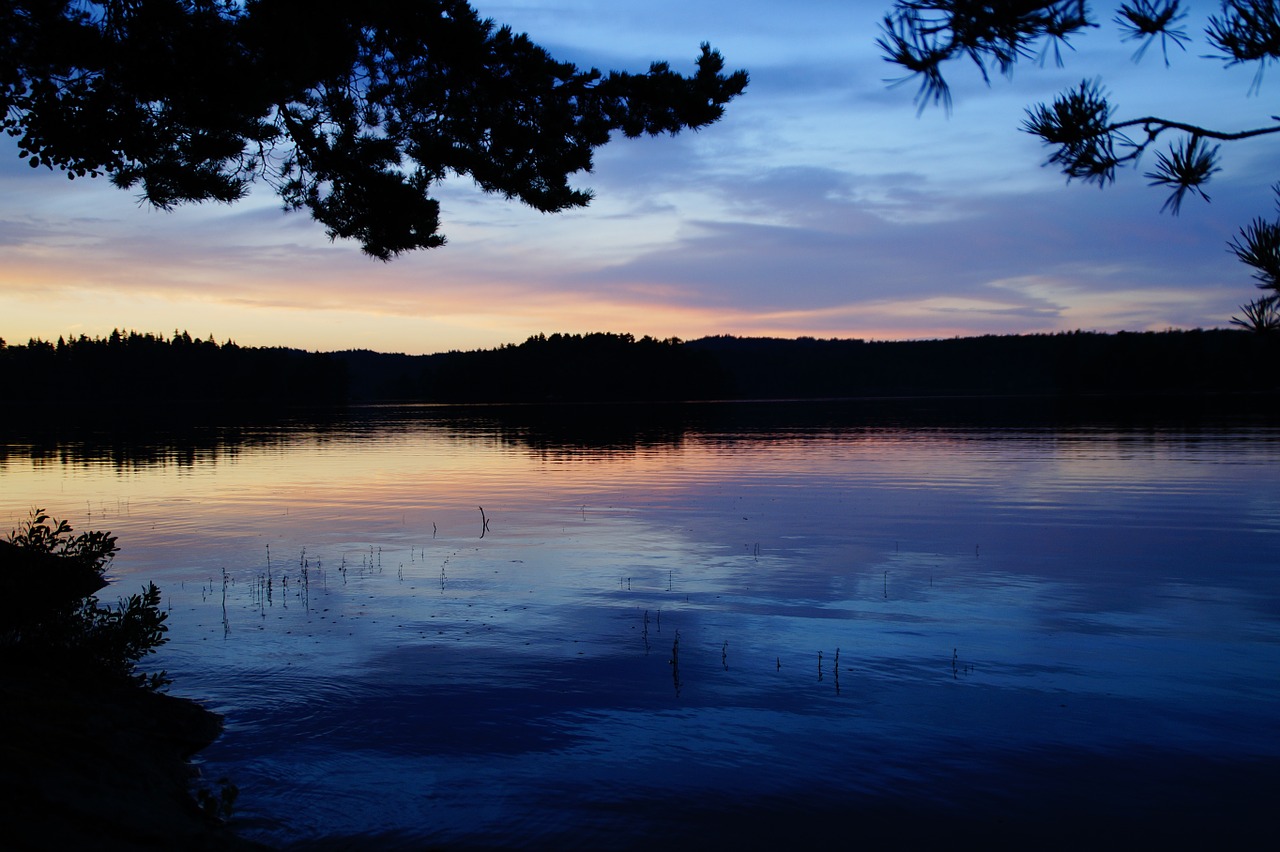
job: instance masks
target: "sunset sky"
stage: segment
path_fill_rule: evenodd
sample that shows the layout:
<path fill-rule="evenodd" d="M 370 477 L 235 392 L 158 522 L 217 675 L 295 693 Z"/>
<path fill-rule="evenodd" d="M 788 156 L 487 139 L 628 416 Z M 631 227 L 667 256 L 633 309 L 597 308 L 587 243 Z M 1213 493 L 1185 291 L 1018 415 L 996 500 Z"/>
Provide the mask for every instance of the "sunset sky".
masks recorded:
<path fill-rule="evenodd" d="M 125 329 L 318 350 L 358 348 L 413 353 L 492 347 L 540 333 L 606 331 L 690 339 L 712 334 L 923 339 L 976 334 L 1223 326 L 1257 290 L 1225 245 L 1252 218 L 1274 216 L 1274 143 L 1267 138 L 1224 145 L 1223 169 L 1208 186 L 1212 205 L 1190 198 L 1179 217 L 1159 213 L 1166 194 L 1142 178 L 1154 156 L 1101 192 L 1042 167 L 1047 149 L 1019 129 L 1025 107 L 1099 75 L 1123 118 L 1154 114 L 1233 131 L 1265 126 L 1274 112 L 1274 74 L 1250 97 L 1254 68 L 1227 69 L 1205 55 L 1202 17 L 1186 21 L 1195 42 L 1164 65 L 1157 46 L 1137 65 L 1111 22 L 1111 4 L 1094 4 L 1101 28 L 1075 40 L 1062 68 L 1031 62 L 986 87 L 973 66 L 953 66 L 954 111 L 916 110 L 914 83 L 889 88 L 898 70 L 882 60 L 873 42 L 889 2 L 714 0 L 533 0 L 478 3 L 478 12 L 521 31 L 562 59 L 603 69 L 643 71 L 656 59 L 688 72 L 703 40 L 751 75 L 751 84 L 718 125 L 674 138 L 616 140 L 596 153 L 596 169 L 573 182 L 597 193 L 591 207 L 548 216 L 478 191 L 463 177 L 438 189 L 448 246 L 383 263 L 364 257 L 356 243 L 333 243 L 306 213 L 282 214 L 277 196 L 263 185 L 236 206 L 188 206 L 163 214 L 103 181 L 74 181 L 18 161 L 13 140 L 0 140 L 0 336 L 11 343 Z"/>

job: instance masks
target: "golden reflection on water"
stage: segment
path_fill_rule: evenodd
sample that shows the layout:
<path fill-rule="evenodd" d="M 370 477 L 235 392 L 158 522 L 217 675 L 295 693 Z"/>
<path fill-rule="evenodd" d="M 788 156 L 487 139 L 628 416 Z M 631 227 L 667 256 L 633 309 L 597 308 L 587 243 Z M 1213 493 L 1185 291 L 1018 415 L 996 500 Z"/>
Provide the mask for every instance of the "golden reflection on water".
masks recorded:
<path fill-rule="evenodd" d="M 887 431 L 818 432 L 761 438 L 750 435 L 691 435 L 674 442 L 618 448 L 528 446 L 496 434 L 428 426 L 424 428 L 294 436 L 264 444 L 249 443 L 201 453 L 166 452 L 148 454 L 144 463 L 123 463 L 110 457 L 78 457 L 70 451 L 23 456 L 23 447 L 9 447 L 1 464 L 0 516 L 13 528 L 37 505 L 82 527 L 108 525 L 121 534 L 172 525 L 260 531 L 269 519 L 291 517 L 291 524 L 343 515 L 367 519 L 371 530 L 395 525 L 458 522 L 484 504 L 493 513 L 596 504 L 665 505 L 695 511 L 708 501 L 749 498 L 760 491 L 823 490 L 827 500 L 855 499 L 857 489 L 890 486 L 894 492 L 971 493 L 997 506 L 1058 511 L 1069 494 L 1100 511 L 1121 510 L 1137 496 L 1200 493 L 1207 508 L 1215 491 L 1234 488 L 1275 462 L 1275 442 L 1239 439 L 1206 447 L 1197 442 L 1104 434 L 1012 434 Z"/>

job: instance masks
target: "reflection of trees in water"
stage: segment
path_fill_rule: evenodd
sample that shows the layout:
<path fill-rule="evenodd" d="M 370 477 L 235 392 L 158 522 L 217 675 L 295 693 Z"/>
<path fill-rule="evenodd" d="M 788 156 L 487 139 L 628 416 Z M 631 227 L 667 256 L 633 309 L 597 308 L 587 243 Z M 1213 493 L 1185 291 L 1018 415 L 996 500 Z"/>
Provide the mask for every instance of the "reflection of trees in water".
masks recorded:
<path fill-rule="evenodd" d="M 34 467 L 106 465 L 121 471 L 157 467 L 192 467 L 235 458 L 250 448 L 282 447 L 295 439 L 287 429 L 267 432 L 234 427 L 220 428 L 194 428 L 156 433 L 137 428 L 105 432 L 86 429 L 64 428 L 40 437 L 21 437 L 0 444 L 0 464 L 16 459 L 29 460 Z"/>
<path fill-rule="evenodd" d="M 430 405 L 386 405 L 315 409 L 304 416 L 241 418 L 225 413 L 226 425 L 194 425 L 175 415 L 162 423 L 135 418 L 102 425 L 63 423 L 54 426 L 10 427 L 0 446 L 0 463 L 27 459 L 34 465 L 104 465 L 123 470 L 157 467 L 191 467 L 227 460 L 256 450 L 381 442 L 430 433 L 433 439 L 456 445 L 460 453 L 487 443 L 556 462 L 656 454 L 680 449 L 692 441 L 721 446 L 779 440 L 800 441 L 840 435 L 846 441 L 885 436 L 886 432 L 944 429 L 981 434 L 990 428 L 1106 428 L 1130 440 L 1156 440 L 1154 430 L 1163 425 L 1233 426 L 1266 420 L 1266 409 L 1246 404 L 1234 411 L 1220 399 L 1155 398 L 1139 396 L 1068 400 L 1056 397 L 940 397 L 651 404 L 635 403 L 444 406 Z"/>
<path fill-rule="evenodd" d="M 691 425 L 684 412 L 685 406 L 646 406 L 636 405 L 586 406 L 567 405 L 516 408 L 506 412 L 495 423 L 499 439 L 505 445 L 526 450 L 540 457 L 569 459 L 588 452 L 595 458 L 615 455 L 622 456 L 680 447 Z"/>

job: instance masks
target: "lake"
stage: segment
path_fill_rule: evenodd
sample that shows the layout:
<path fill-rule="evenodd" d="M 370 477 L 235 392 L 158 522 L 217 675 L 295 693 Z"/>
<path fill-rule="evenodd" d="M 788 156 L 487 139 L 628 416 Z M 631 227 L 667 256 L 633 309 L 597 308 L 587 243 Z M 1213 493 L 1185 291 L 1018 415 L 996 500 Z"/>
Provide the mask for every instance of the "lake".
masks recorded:
<path fill-rule="evenodd" d="M 172 676 L 171 693 L 196 698 L 227 717 L 226 734 L 197 759 L 207 781 L 227 776 L 241 789 L 233 822 L 243 836 L 294 849 L 580 849 L 811 848 L 828 842 L 881 848 L 980 840 L 989 846 L 1117 847 L 1155 838 L 1174 847 L 1237 841 L 1270 824 L 1280 763 L 1280 429 L 1259 423 L 1006 422 L 973 403 L 963 417 L 847 403 L 594 408 L 370 407 L 269 425 L 6 441 L 0 451 L 0 520 L 16 528 L 36 505 L 80 529 L 111 529 L 120 546 L 104 601 L 156 582 L 168 608 L 169 643 L 144 664 Z"/>

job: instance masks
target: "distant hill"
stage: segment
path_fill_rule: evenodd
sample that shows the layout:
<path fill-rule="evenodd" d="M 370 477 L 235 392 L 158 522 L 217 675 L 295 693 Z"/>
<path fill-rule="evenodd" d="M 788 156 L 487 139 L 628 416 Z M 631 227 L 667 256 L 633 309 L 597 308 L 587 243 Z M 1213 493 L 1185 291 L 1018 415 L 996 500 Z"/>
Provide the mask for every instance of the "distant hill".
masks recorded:
<path fill-rule="evenodd" d="M 919 341 L 871 342 L 852 340 L 705 338 L 687 344 L 692 350 L 712 353 L 728 378 L 736 396 L 803 397 L 1005 395 L 1202 394 L 1276 392 L 1280 387 L 1280 373 L 1275 368 L 1280 340 L 1233 329 L 1108 334 L 1081 332 L 1011 336 L 991 336 Z"/>
<path fill-rule="evenodd" d="M 446 403 L 667 401 L 719 399 L 732 392 L 716 354 L 702 351 L 678 340 L 635 339 L 631 334 L 592 333 L 537 335 L 520 344 L 505 345 L 496 349 L 417 356 L 384 356 L 366 352 L 341 352 L 334 355 L 347 364 L 351 400 L 363 401 L 394 399 Z"/>
<path fill-rule="evenodd" d="M 1130 398 L 1230 396 L 1274 401 L 1280 393 L 1280 338 L 1235 329 L 1105 334 L 1085 332 L 895 342 L 848 339 L 708 337 L 687 342 L 609 333 L 539 335 L 494 349 L 415 356 L 358 350 L 322 354 L 194 340 L 183 332 L 172 337 L 114 331 L 109 338 L 0 345 L 1 404 L 7 410 L 113 407 L 159 412 L 210 405 L 268 411 L 301 405 L 394 401 L 445 403 L 650 402 L 660 401 L 994 396 L 1078 399 L 1100 396 Z"/>
<path fill-rule="evenodd" d="M 1280 340 L 1237 330 L 1200 330 L 1109 334 L 1078 332 L 1043 335 L 997 336 L 902 342 L 872 342 L 848 339 L 708 337 L 688 342 L 605 334 L 539 336 L 500 349 L 413 357 L 354 353 L 334 353 L 346 366 L 352 400 L 398 399 L 437 402 L 656 401 L 746 399 L 841 398 L 893 396 L 1030 396 L 1259 394 L 1280 392 Z"/>

